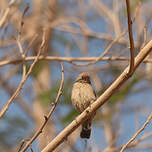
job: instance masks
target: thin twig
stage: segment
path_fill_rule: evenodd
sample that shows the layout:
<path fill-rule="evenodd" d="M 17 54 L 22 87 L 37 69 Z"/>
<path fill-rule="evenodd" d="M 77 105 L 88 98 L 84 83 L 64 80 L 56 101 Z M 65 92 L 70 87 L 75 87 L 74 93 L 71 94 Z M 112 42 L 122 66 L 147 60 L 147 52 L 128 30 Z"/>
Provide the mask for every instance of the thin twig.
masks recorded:
<path fill-rule="evenodd" d="M 148 133 L 144 135 L 140 138 L 132 143 L 131 143 L 127 146 L 128 150 L 130 148 L 134 148 L 132 147 L 138 146 L 136 145 L 148 138 L 152 136 L 152 132 L 151 132 L 149 133 Z M 107 148 L 102 152 L 115 152 L 120 151 L 123 146 L 117 146 L 119 147 L 114 147 L 107 149 Z"/>
<path fill-rule="evenodd" d="M 2 17 L 1 16 L 0 24 L 0 28 L 2 28 L 9 14 L 11 7 L 15 2 L 17 0 L 11 0 L 9 3 L 9 5 L 7 9 L 5 11 Z"/>
<path fill-rule="evenodd" d="M 24 111 L 32 120 L 35 120 L 35 116 L 33 112 L 30 108 L 30 107 L 23 99 L 19 94 L 16 101 L 18 104 Z M 10 85 L 7 80 L 8 80 L 8 78 L 4 76 L 4 78 L 0 73 L 0 81 L 1 79 L 0 85 L 2 85 L 2 88 L 6 90 L 9 95 L 9 96 L 13 96 L 12 95 L 15 91 L 14 92 L 15 88 Z"/>
<path fill-rule="evenodd" d="M 137 144 L 148 138 L 152 136 L 152 132 L 150 133 L 148 133 L 142 136 L 142 137 L 135 141 L 131 144 L 127 145 L 130 147 L 136 146 Z"/>
<path fill-rule="evenodd" d="M 23 49 L 21 45 L 20 39 L 18 38 L 17 42 L 19 49 L 21 55 L 23 60 L 25 59 L 26 56 L 24 54 Z M 23 80 L 26 74 L 26 66 L 25 61 L 23 61 L 23 73 L 22 78 Z"/>
<path fill-rule="evenodd" d="M 130 66 L 128 74 L 131 75 L 133 71 L 134 67 L 134 43 L 133 36 L 132 27 L 132 23 L 130 9 L 130 1 L 128 0 L 126 0 L 127 13 L 128 21 L 128 30 L 129 34 L 130 46 Z"/>
<path fill-rule="evenodd" d="M 11 103 L 15 101 L 13 100 L 18 96 L 20 92 L 23 87 L 24 84 L 31 72 L 32 72 L 33 68 L 37 62 L 45 44 L 45 34 L 46 34 L 44 30 L 41 46 L 40 44 L 40 48 L 37 55 L 29 69 L 29 70 L 25 76 L 21 78 L 23 79 L 21 81 L 19 85 L 19 86 L 12 96 L 8 101 L 6 105 L 4 107 L 0 112 L 0 118 L 3 116 L 8 109 Z"/>
<path fill-rule="evenodd" d="M 21 19 L 19 31 L 17 41 L 18 47 L 21 55 L 23 59 L 24 60 L 25 59 L 26 55 L 24 53 L 21 43 L 21 36 L 24 23 L 24 21 L 23 23 L 25 13 L 28 11 L 29 7 L 29 5 L 27 5 L 24 9 Z M 26 74 L 26 66 L 25 61 L 24 61 L 23 62 L 23 73 L 22 78 L 23 80 Z"/>
<path fill-rule="evenodd" d="M 144 47 L 147 41 L 147 28 L 145 24 L 144 28 L 144 32 L 143 30 L 144 34 L 144 41 L 141 47 L 141 49 Z"/>
<path fill-rule="evenodd" d="M 120 152 L 123 152 L 131 142 L 133 142 L 138 135 L 143 131 L 148 124 L 152 118 L 152 113 L 151 113 L 148 118 L 144 124 L 141 128 L 141 129 L 138 130 L 134 135 L 122 148 Z"/>
<path fill-rule="evenodd" d="M 62 94 L 63 87 L 64 81 L 64 69 L 62 63 L 61 64 L 62 78 L 60 83 L 60 87 L 55 101 L 53 104 L 53 105 L 47 116 L 44 116 L 45 119 L 44 122 L 34 135 L 26 144 L 24 148 L 23 148 L 21 152 L 25 152 L 27 149 L 32 143 L 42 132 L 45 126 L 50 118 L 56 107 L 60 97 Z"/>
<path fill-rule="evenodd" d="M 34 151 L 31 145 L 30 144 L 30 148 L 31 152 L 35 152 Z"/>
<path fill-rule="evenodd" d="M 22 148 L 25 142 L 25 140 L 23 139 L 20 144 L 19 148 L 17 152 L 21 152 L 20 151 Z"/>
<path fill-rule="evenodd" d="M 21 36 L 24 23 L 24 17 L 29 8 L 29 4 L 28 3 L 26 7 L 25 7 L 21 17 L 20 28 L 19 27 L 18 39 L 21 39 Z"/>
<path fill-rule="evenodd" d="M 73 64 L 77 66 L 86 66 L 94 64 L 103 59 L 104 55 L 105 56 L 115 43 L 119 41 L 127 32 L 127 30 L 125 31 L 124 32 L 119 35 L 121 36 L 119 36 L 111 42 L 102 54 L 93 61 L 87 63 L 81 64 L 70 62 Z"/>
<path fill-rule="evenodd" d="M 119 19 L 117 15 L 112 9 L 107 6 L 106 5 L 106 4 L 99 0 L 96 0 L 92 1 L 92 4 L 95 8 L 98 13 L 105 18 L 106 21 L 108 17 L 108 20 L 109 18 L 111 22 L 108 23 L 111 24 L 112 22 L 114 30 L 114 31 L 117 36 L 121 33 L 121 27 Z"/>

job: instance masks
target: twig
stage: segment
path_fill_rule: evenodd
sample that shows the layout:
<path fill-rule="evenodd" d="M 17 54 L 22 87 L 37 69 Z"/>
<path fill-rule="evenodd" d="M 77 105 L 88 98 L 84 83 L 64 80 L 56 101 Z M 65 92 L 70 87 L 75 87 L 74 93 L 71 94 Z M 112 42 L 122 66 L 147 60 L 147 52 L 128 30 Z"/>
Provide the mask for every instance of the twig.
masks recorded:
<path fill-rule="evenodd" d="M 9 14 L 11 6 L 15 3 L 15 0 L 11 0 L 9 3 L 9 5 L 7 9 L 5 10 L 4 14 L 1 19 L 0 22 L 0 28 L 2 28 Z"/>
<path fill-rule="evenodd" d="M 56 107 L 60 97 L 62 94 L 63 87 L 64 81 L 64 69 L 62 63 L 61 64 L 62 78 L 60 83 L 60 87 L 55 101 L 53 104 L 53 105 L 50 111 L 47 116 L 44 116 L 45 119 L 44 122 L 34 135 L 27 143 L 24 148 L 23 148 L 21 152 L 25 152 L 27 149 L 32 143 L 42 132 L 49 119 L 54 111 Z"/>
<path fill-rule="evenodd" d="M 32 110 L 31 110 L 29 105 L 27 105 L 27 104 L 22 98 L 19 94 L 18 97 L 16 101 L 18 104 L 30 118 L 33 120 L 35 119 L 35 116 Z M 9 96 L 13 96 L 12 95 L 15 91 L 14 92 L 15 88 L 10 85 L 9 84 L 7 80 L 9 80 L 5 78 L 7 77 L 4 78 L 0 73 L 0 80 L 1 80 L 0 84 L 2 85 L 3 89 L 5 89 L 9 95 Z"/>
<path fill-rule="evenodd" d="M 20 92 L 23 87 L 24 84 L 31 72 L 32 72 L 33 68 L 37 62 L 42 51 L 45 43 L 45 34 L 46 34 L 44 30 L 43 36 L 42 43 L 41 42 L 40 48 L 37 55 L 29 69 L 29 70 L 25 76 L 21 78 L 23 79 L 21 81 L 19 85 L 19 86 L 12 96 L 8 101 L 6 105 L 4 107 L 0 112 L 0 118 L 3 116 L 8 109 L 11 103 L 15 101 L 13 100 L 18 96 Z"/>
<path fill-rule="evenodd" d="M 99 33 L 92 31 L 84 21 L 75 17 L 70 17 L 68 18 L 60 18 L 52 22 L 48 25 L 49 27 L 54 29 L 57 30 L 65 32 L 69 32 L 69 33 L 81 35 L 85 36 L 92 37 L 105 40 L 108 41 L 112 41 L 113 39 L 113 37 L 109 34 Z M 125 46 L 128 46 L 128 41 L 126 39 L 122 39 L 118 41 L 118 44 Z M 80 29 L 73 27 L 68 24 L 73 23 L 74 23 L 80 27 Z"/>
<path fill-rule="evenodd" d="M 107 20 L 107 18 L 110 19 L 111 22 L 108 24 L 111 24 L 112 22 L 114 29 L 114 31 L 117 36 L 121 33 L 121 28 L 118 16 L 115 13 L 112 9 L 107 7 L 102 1 L 98 0 L 94 0 L 93 2 L 92 0 L 92 6 L 93 6 L 95 7 L 97 12 Z"/>
<path fill-rule="evenodd" d="M 25 13 L 26 13 L 29 8 L 29 6 L 28 6 L 24 9 L 21 19 L 20 26 L 17 40 L 18 47 L 23 60 L 25 59 L 26 55 L 24 53 L 21 43 L 21 34 L 24 23 L 23 21 Z M 23 62 L 23 73 L 22 78 L 23 80 L 26 74 L 26 65 L 24 60 Z"/>
<path fill-rule="evenodd" d="M 128 74 L 131 75 L 133 71 L 134 67 L 134 43 L 133 36 L 132 27 L 132 23 L 130 9 L 130 1 L 128 0 L 126 0 L 127 13 L 128 21 L 128 30 L 129 34 L 130 46 L 130 66 Z"/>
<path fill-rule="evenodd" d="M 18 38 L 17 42 L 19 49 L 21 55 L 23 60 L 25 59 L 26 56 L 24 54 L 23 49 L 20 42 L 20 39 Z M 26 74 L 26 65 L 24 60 L 23 62 L 23 71 L 22 80 L 23 80 Z"/>
<path fill-rule="evenodd" d="M 22 148 L 25 142 L 25 140 L 23 139 L 20 144 L 19 148 L 17 152 L 21 152 L 20 151 Z"/>
<path fill-rule="evenodd" d="M 21 55 L 23 59 L 24 60 L 25 58 L 26 56 L 23 50 L 21 43 L 21 38 L 22 30 L 24 23 L 24 21 L 23 23 L 25 13 L 28 11 L 29 7 L 29 5 L 27 5 L 23 12 L 21 19 L 19 31 L 17 41 L 18 47 Z M 25 61 L 23 61 L 23 71 L 22 80 L 23 80 L 26 74 L 26 66 Z"/>
<path fill-rule="evenodd" d="M 31 145 L 30 144 L 30 148 L 31 152 L 35 152 L 34 151 Z"/>
<path fill-rule="evenodd" d="M 120 152 L 123 152 L 131 142 L 135 140 L 135 139 L 145 128 L 148 124 L 152 118 L 152 113 L 151 113 L 148 118 L 147 120 L 142 127 L 142 128 L 137 131 L 134 135 L 122 148 Z"/>
<path fill-rule="evenodd" d="M 133 142 L 134 143 L 127 145 L 130 147 L 136 146 L 137 144 L 146 139 L 152 136 L 152 132 L 150 133 L 148 133 L 144 135 L 139 139 Z"/>
<path fill-rule="evenodd" d="M 144 31 L 144 41 L 141 47 L 142 49 L 145 45 L 147 40 L 147 28 L 145 24 Z"/>
<path fill-rule="evenodd" d="M 68 136 L 81 124 L 92 114 L 100 108 L 103 104 L 107 102 L 110 97 L 119 89 L 121 85 L 125 83 L 129 78 L 128 74 L 129 65 L 124 71 L 113 83 L 97 100 L 82 113 L 74 120 L 61 132 L 41 151 L 44 152 L 51 152 L 57 148 L 67 137 Z M 150 52 L 152 49 L 152 39 L 139 53 L 135 59 L 135 66 L 134 71 L 140 64 L 144 59 Z"/>
<path fill-rule="evenodd" d="M 29 8 L 29 4 L 28 3 L 26 7 L 25 7 L 21 17 L 20 28 L 19 27 L 18 39 L 20 40 L 22 32 L 23 24 L 24 26 L 24 20 L 23 22 L 24 18 L 24 17 Z"/>
<path fill-rule="evenodd" d="M 131 143 L 126 147 L 129 148 L 134 148 L 132 147 L 138 146 L 136 145 L 148 138 L 152 136 L 152 133 L 148 133 L 144 135 L 140 138 L 132 143 Z M 119 147 L 114 147 L 107 149 L 107 148 L 102 152 L 115 152 L 120 151 L 123 146 L 117 146 Z"/>
<path fill-rule="evenodd" d="M 94 64 L 103 59 L 104 55 L 105 56 L 115 43 L 119 41 L 127 32 L 127 30 L 125 31 L 121 34 L 119 35 L 121 36 L 119 36 L 111 42 L 102 54 L 93 61 L 87 63 L 81 64 L 70 62 L 73 64 L 77 66 L 86 66 Z"/>

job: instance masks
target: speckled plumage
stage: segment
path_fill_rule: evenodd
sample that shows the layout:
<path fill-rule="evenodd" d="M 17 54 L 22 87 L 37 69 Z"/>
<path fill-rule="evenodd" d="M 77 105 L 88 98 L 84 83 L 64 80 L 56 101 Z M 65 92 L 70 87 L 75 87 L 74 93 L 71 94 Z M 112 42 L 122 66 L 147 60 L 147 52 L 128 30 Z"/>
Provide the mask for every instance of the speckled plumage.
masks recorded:
<path fill-rule="evenodd" d="M 72 90 L 72 94 L 71 99 L 72 99 L 72 103 L 76 110 L 81 113 L 82 112 L 92 103 L 96 100 L 96 96 L 93 88 L 91 84 L 90 78 L 88 74 L 86 73 L 81 73 L 77 78 L 73 86 Z M 85 121 L 82 125 L 82 129 L 81 134 L 80 133 L 81 138 L 89 138 L 91 133 L 91 122 L 92 118 L 89 118 L 89 119 Z"/>

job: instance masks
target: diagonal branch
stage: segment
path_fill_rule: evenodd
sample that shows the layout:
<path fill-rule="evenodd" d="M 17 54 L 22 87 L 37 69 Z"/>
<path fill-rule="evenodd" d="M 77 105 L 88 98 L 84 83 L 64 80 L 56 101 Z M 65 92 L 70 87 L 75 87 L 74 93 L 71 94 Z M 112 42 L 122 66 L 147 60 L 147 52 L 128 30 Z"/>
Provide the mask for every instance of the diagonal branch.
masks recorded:
<path fill-rule="evenodd" d="M 64 71 L 62 63 L 61 66 L 62 77 L 59 90 L 55 101 L 50 111 L 47 116 L 44 116 L 45 119 L 44 122 L 34 135 L 27 143 L 24 148 L 23 148 L 21 152 L 25 152 L 27 149 L 32 143 L 42 132 L 49 119 L 54 111 L 56 107 L 60 97 L 62 95 L 62 91 L 64 82 Z"/>
<path fill-rule="evenodd" d="M 12 102 L 14 102 L 15 98 L 18 97 L 18 96 L 20 92 L 23 87 L 23 86 L 26 81 L 28 77 L 31 73 L 33 69 L 33 68 L 37 62 L 39 57 L 40 56 L 45 44 L 45 35 L 44 37 L 45 34 L 45 30 L 44 33 L 41 45 L 37 55 L 29 69 L 27 73 L 27 74 L 24 75 L 24 72 L 23 75 L 22 79 L 17 89 L 8 101 L 6 105 L 4 106 L 0 112 L 0 117 L 1 119 L 4 114 L 5 114 L 9 107 Z"/>
<path fill-rule="evenodd" d="M 8 7 L 5 11 L 2 17 L 1 16 L 0 24 L 0 28 L 2 28 L 5 23 L 10 11 L 11 7 L 15 2 L 15 0 L 11 0 L 9 3 Z"/>
<path fill-rule="evenodd" d="M 57 148 L 71 133 L 91 115 L 100 108 L 103 104 L 107 102 L 108 100 L 122 85 L 123 84 L 128 80 L 131 75 L 128 75 L 128 73 L 129 65 L 124 71 L 113 83 L 97 100 L 82 113 L 74 120 L 61 132 L 41 151 L 44 152 L 51 152 Z M 152 39 L 139 53 L 135 59 L 135 65 L 133 71 L 133 73 L 140 64 L 146 57 L 150 52 L 152 49 Z"/>
<path fill-rule="evenodd" d="M 81 64 L 80 62 L 80 64 L 71 62 L 73 65 L 80 66 L 86 66 L 94 64 L 102 60 L 105 55 L 107 54 L 114 44 L 122 38 L 127 32 L 127 30 L 124 31 L 124 32 L 119 35 L 121 36 L 119 36 L 110 43 L 102 54 L 93 61 L 86 63 Z"/>
<path fill-rule="evenodd" d="M 128 142 L 124 145 L 120 151 L 121 152 L 123 152 L 131 142 L 135 140 L 135 139 L 145 128 L 148 124 L 152 118 L 152 113 L 151 113 L 148 118 L 146 122 L 143 124 L 142 128 L 140 128 Z"/>

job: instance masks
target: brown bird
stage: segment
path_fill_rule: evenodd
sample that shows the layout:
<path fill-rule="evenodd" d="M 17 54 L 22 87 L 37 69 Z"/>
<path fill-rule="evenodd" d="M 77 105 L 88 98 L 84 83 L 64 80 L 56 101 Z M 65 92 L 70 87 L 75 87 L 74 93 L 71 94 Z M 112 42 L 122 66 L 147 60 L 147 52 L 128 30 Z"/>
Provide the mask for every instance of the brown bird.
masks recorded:
<path fill-rule="evenodd" d="M 83 73 L 79 74 L 73 86 L 72 91 L 72 95 L 71 97 L 72 103 L 76 110 L 81 113 L 91 104 L 96 100 L 96 95 L 94 90 L 91 84 L 90 77 L 87 73 Z M 80 135 L 81 138 L 90 138 L 91 130 L 91 122 L 95 114 L 92 114 L 94 115 L 88 118 L 82 125 L 82 129 Z"/>

